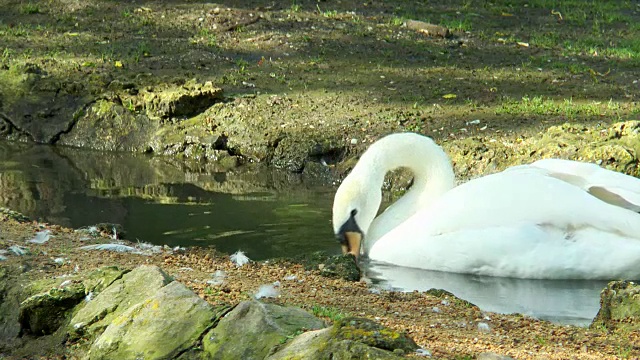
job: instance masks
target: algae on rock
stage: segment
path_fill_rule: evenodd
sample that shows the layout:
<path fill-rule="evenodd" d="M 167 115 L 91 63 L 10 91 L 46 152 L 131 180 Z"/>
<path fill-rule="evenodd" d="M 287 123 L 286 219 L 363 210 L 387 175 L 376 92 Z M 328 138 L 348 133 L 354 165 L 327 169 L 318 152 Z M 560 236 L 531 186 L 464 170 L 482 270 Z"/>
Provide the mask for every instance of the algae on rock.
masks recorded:
<path fill-rule="evenodd" d="M 160 289 L 173 280 L 157 266 L 140 266 L 116 280 L 93 299 L 85 304 L 71 319 L 69 331 L 72 337 L 96 335 L 109 325 L 112 320 L 120 315 L 134 305 L 139 303 L 152 296 Z"/>
<path fill-rule="evenodd" d="M 181 283 L 175 281 L 158 290 L 156 294 L 137 304 L 132 306 L 111 321 L 105 330 L 92 345 L 89 354 L 89 359 L 132 359 L 136 358 L 153 359 L 172 359 L 188 348 L 196 344 L 205 330 L 211 326 L 213 321 L 217 316 L 212 307 L 206 302 Z"/>
<path fill-rule="evenodd" d="M 19 320 L 21 327 L 21 333 L 28 333 L 36 336 L 49 335 L 53 333 L 62 325 L 66 322 L 70 313 L 75 306 L 82 301 L 85 295 L 85 287 L 81 284 L 72 284 L 62 288 L 55 288 L 45 293 L 35 295 L 28 298 L 21 303 L 20 309 Z"/>
<path fill-rule="evenodd" d="M 384 327 L 370 320 L 362 318 L 345 318 L 334 323 L 333 327 L 325 329 L 307 332 L 298 336 L 276 352 L 266 358 L 268 360 L 302 359 L 313 360 L 380 359 L 402 359 L 396 352 L 404 354 L 412 352 L 418 348 L 414 341 L 405 335 Z"/>
<path fill-rule="evenodd" d="M 591 327 L 603 326 L 610 330 L 636 331 L 640 330 L 640 285 L 630 281 L 613 281 L 601 292 L 600 309 L 592 323 Z"/>
<path fill-rule="evenodd" d="M 217 326 L 206 334 L 203 340 L 204 353 L 211 358 L 220 359 L 264 359 L 274 347 L 303 331 L 324 328 L 324 322 L 300 308 L 290 307 L 284 307 L 252 300 L 243 302 L 221 319 Z"/>

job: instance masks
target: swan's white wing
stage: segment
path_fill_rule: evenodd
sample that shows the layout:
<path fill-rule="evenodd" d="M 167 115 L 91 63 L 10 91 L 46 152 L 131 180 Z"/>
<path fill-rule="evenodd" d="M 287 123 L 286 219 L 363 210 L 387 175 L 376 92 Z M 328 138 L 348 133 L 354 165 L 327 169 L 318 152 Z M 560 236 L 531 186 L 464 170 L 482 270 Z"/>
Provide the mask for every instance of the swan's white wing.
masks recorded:
<path fill-rule="evenodd" d="M 474 273 L 487 275 L 535 278 L 592 278 L 627 277 L 640 275 L 640 214 L 604 202 L 575 186 L 547 175 L 545 171 L 530 168 L 519 171 L 508 171 L 473 180 L 451 190 L 435 201 L 433 205 L 421 211 L 381 238 L 372 248 L 369 255 L 373 259 L 405 266 L 436 270 Z"/>
<path fill-rule="evenodd" d="M 636 212 L 640 212 L 640 179 L 625 174 L 605 169 L 595 164 L 559 159 L 545 159 L 534 162 L 529 166 L 547 170 L 549 175 L 579 187 L 589 192 L 603 201 L 632 210 Z"/>

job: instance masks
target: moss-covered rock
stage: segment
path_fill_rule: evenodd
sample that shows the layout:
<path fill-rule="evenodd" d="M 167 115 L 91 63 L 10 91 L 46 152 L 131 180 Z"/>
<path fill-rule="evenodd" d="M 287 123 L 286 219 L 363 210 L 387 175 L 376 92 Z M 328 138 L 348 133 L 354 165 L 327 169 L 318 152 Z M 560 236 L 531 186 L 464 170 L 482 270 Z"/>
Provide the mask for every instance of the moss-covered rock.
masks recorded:
<path fill-rule="evenodd" d="M 289 338 L 305 330 L 319 329 L 324 327 L 324 323 L 319 319 L 299 308 L 281 306 L 254 301 L 242 302 L 222 319 L 216 327 L 207 333 L 203 339 L 203 345 L 207 358 L 222 359 L 264 359 L 275 346 L 284 342 Z"/>
<path fill-rule="evenodd" d="M 179 120 L 197 115 L 212 106 L 217 102 L 221 101 L 223 97 L 223 89 L 216 87 L 210 82 L 200 83 L 194 79 L 182 85 L 175 85 L 159 91 L 149 88 L 143 93 L 144 109 L 149 117 L 165 120 L 171 119 Z"/>
<path fill-rule="evenodd" d="M 308 270 L 320 270 L 321 275 L 333 278 L 341 278 L 350 281 L 359 281 L 361 273 L 354 256 L 350 254 L 344 255 L 330 255 L 323 251 L 319 251 L 315 252 L 301 254 L 289 259 L 283 261 L 298 263 L 304 266 Z M 338 245 L 336 241 L 336 248 Z"/>
<path fill-rule="evenodd" d="M 107 266 L 95 270 L 91 272 L 85 277 L 82 280 L 83 286 L 84 284 L 86 294 L 92 293 L 97 294 L 99 293 L 111 285 L 115 281 L 120 279 L 125 274 L 129 272 L 129 270 L 119 268 L 115 266 Z"/>
<path fill-rule="evenodd" d="M 640 330 L 640 285 L 630 281 L 615 281 L 609 283 L 605 289 L 601 292 L 600 305 L 600 309 L 590 327 L 599 327 L 603 326 L 610 330 L 635 331 Z"/>
<path fill-rule="evenodd" d="M 2 266 L 0 269 L 0 352 L 5 351 L 5 349 L 10 348 L 15 339 L 18 337 L 20 330 L 20 325 L 18 320 L 20 304 L 21 287 L 18 283 L 16 275 L 18 269 Z"/>
<path fill-rule="evenodd" d="M 161 125 L 157 122 L 150 119 L 145 115 L 137 114 L 116 100 L 102 99 L 94 103 L 80 116 L 71 130 L 60 135 L 57 144 L 100 150 L 115 151 L 143 152 L 147 150 L 154 135 Z"/>
<path fill-rule="evenodd" d="M 350 281 L 359 281 L 361 276 L 360 269 L 357 265 L 354 255 L 349 254 L 344 255 L 332 256 L 325 262 L 321 268 L 321 274 L 328 277 L 335 277 L 344 279 Z"/>
<path fill-rule="evenodd" d="M 155 294 L 142 302 L 132 306 L 118 316 L 113 319 L 105 330 L 96 340 L 91 347 L 89 354 L 89 359 L 132 359 L 136 358 L 153 359 L 171 359 L 198 342 L 203 332 L 212 325 L 213 320 L 218 317 L 211 306 L 182 284 L 175 281 L 160 289 Z"/>
<path fill-rule="evenodd" d="M 376 348 L 392 351 L 399 349 L 405 352 L 412 352 L 419 348 L 415 342 L 405 334 L 385 327 L 369 319 L 353 317 L 347 317 L 334 322 L 332 335 L 335 339 L 346 340 L 351 340 L 363 343 Z"/>
<path fill-rule="evenodd" d="M 85 304 L 71 319 L 68 331 L 72 339 L 82 336 L 90 338 L 101 333 L 112 321 L 133 306 L 142 302 L 153 295 L 160 289 L 172 281 L 171 277 L 155 266 L 140 266 L 114 281 L 93 299 Z M 113 279 L 117 277 L 117 272 L 105 269 L 106 279 Z M 106 280 L 95 282 L 88 278 L 88 283 L 97 287 L 105 285 Z"/>
<path fill-rule="evenodd" d="M 93 97 L 83 90 L 84 86 L 78 82 L 68 81 L 57 81 L 48 76 L 47 72 L 38 65 L 31 63 L 25 63 L 6 69 L 0 69 L 0 113 L 9 130 L 3 131 L 12 138 L 20 139 L 25 137 L 39 143 L 54 143 L 60 134 L 69 130 L 73 125 L 77 117 L 87 105 L 93 101 Z"/>
<path fill-rule="evenodd" d="M 22 334 L 31 334 L 37 336 L 53 334 L 57 329 L 67 321 L 72 310 L 85 296 L 85 289 L 83 284 L 79 283 L 73 283 L 68 286 L 61 288 L 54 288 L 45 293 L 35 295 L 28 298 L 21 303 L 20 308 L 19 320 Z"/>
<path fill-rule="evenodd" d="M 312 360 L 365 359 L 402 359 L 397 353 L 404 354 L 415 350 L 419 347 L 409 338 L 405 335 L 384 327 L 368 319 L 348 318 L 336 322 L 332 328 L 306 332 L 298 336 L 267 358 L 269 360 L 299 359 Z"/>

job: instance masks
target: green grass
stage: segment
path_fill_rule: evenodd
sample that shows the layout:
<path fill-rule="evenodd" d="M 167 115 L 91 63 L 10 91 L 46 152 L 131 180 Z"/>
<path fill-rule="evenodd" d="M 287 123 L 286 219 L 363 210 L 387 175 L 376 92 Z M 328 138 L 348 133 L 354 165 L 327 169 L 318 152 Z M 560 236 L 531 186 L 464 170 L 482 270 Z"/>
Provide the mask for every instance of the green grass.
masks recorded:
<path fill-rule="evenodd" d="M 603 115 L 608 116 L 616 115 L 621 108 L 621 104 L 612 100 L 606 103 L 596 101 L 575 103 L 572 99 L 565 99 L 561 101 L 551 100 L 553 99 L 537 96 L 532 98 L 525 96 L 519 101 L 507 101 L 500 105 L 496 110 L 496 114 L 503 114 L 524 116 L 528 114 L 532 114 L 550 116 L 564 116 L 568 119 L 573 119 L 579 116 L 590 117 Z"/>
<path fill-rule="evenodd" d="M 319 306 L 315 305 L 312 307 L 312 311 L 315 316 L 320 317 L 328 318 L 333 321 L 337 321 L 349 315 L 344 313 L 340 310 L 336 308 L 331 307 Z"/>
<path fill-rule="evenodd" d="M 321 10 L 319 4 L 315 4 L 319 14 L 320 13 L 323 16 L 327 18 L 336 18 L 338 13 L 337 10 Z"/>
<path fill-rule="evenodd" d="M 467 18 L 465 17 L 461 19 L 457 18 L 453 19 L 449 19 L 447 18 L 440 21 L 440 25 L 447 27 L 451 31 L 459 32 L 472 31 L 472 22 Z"/>
<path fill-rule="evenodd" d="M 302 9 L 301 5 L 298 4 L 294 1 L 293 1 L 290 7 L 290 11 L 296 13 L 301 11 Z"/>
<path fill-rule="evenodd" d="M 391 20 L 389 22 L 390 25 L 397 26 L 402 26 L 406 21 L 406 19 L 402 17 L 397 17 L 398 16 L 391 18 Z"/>
<path fill-rule="evenodd" d="M 41 10 L 38 4 L 31 3 L 27 3 L 27 4 L 22 5 L 21 10 L 20 8 L 21 13 L 26 14 L 36 14 L 41 13 Z"/>
<path fill-rule="evenodd" d="M 548 344 L 548 340 L 544 337 L 540 336 L 536 336 L 535 339 L 535 340 L 539 345 L 544 346 Z"/>
<path fill-rule="evenodd" d="M 0 24 L 0 37 L 25 37 L 30 36 L 32 32 L 29 27 L 22 24 L 16 24 L 15 26 L 11 26 L 3 24 Z"/>

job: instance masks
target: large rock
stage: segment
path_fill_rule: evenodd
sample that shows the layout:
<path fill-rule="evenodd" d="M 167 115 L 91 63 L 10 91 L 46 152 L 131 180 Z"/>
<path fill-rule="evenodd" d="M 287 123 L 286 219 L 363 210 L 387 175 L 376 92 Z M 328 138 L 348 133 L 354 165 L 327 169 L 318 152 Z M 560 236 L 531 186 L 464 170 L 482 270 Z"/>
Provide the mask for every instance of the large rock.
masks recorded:
<path fill-rule="evenodd" d="M 371 347 L 362 343 L 350 340 L 339 340 L 332 337 L 332 328 L 313 331 L 310 331 L 298 336 L 277 352 L 267 357 L 266 360 L 285 360 L 294 359 L 317 360 L 340 360 L 363 359 L 369 359 L 392 360 L 402 359 L 404 358 L 389 351 Z"/>
<path fill-rule="evenodd" d="M 156 294 L 140 303 L 131 307 L 117 317 L 113 319 L 104 332 L 94 342 L 89 353 L 89 359 L 172 359 L 183 351 L 191 347 L 198 341 L 205 330 L 211 326 L 216 314 L 209 304 L 179 282 L 174 282 L 160 289 Z"/>
<path fill-rule="evenodd" d="M 203 340 L 204 351 L 210 358 L 219 359 L 241 359 L 245 360 L 258 359 L 264 359 L 275 346 L 282 343 L 303 331 L 324 328 L 324 322 L 299 308 L 291 307 L 285 307 L 263 303 L 254 300 L 242 302 L 222 319 L 216 327 L 206 334 Z"/>
<path fill-rule="evenodd" d="M 412 352 L 419 348 L 415 342 L 405 334 L 385 327 L 369 319 L 353 317 L 340 319 L 333 324 L 333 335 L 336 339 L 353 340 L 364 343 L 370 346 L 391 351 L 398 349 L 404 352 Z"/>
<path fill-rule="evenodd" d="M 26 333 L 38 336 L 52 334 L 66 321 L 71 311 L 77 304 L 81 302 L 85 295 L 85 287 L 81 284 L 71 284 L 70 286 L 59 288 L 55 288 L 45 293 L 35 295 L 28 298 L 21 303 L 20 308 L 19 320 L 21 327 L 21 333 Z"/>
<path fill-rule="evenodd" d="M 157 266 L 140 266 L 115 281 L 79 310 L 71 320 L 69 332 L 74 337 L 92 335 L 102 332 L 112 321 L 133 306 L 140 303 L 153 296 L 159 290 L 173 280 Z"/>
<path fill-rule="evenodd" d="M 93 97 L 86 92 L 83 84 L 69 81 L 59 81 L 49 75 L 36 64 L 27 63 L 7 69 L 0 69 L 0 112 L 5 114 L 2 134 L 9 135 L 13 132 L 26 134 L 32 140 L 39 143 L 54 143 L 61 133 L 69 131 L 78 115 L 93 101 Z M 19 135 L 13 134 L 15 138 L 20 138 Z"/>
<path fill-rule="evenodd" d="M 140 152 L 147 151 L 154 135 L 160 126 L 159 122 L 150 119 L 144 115 L 134 113 L 118 102 L 102 98 L 93 104 L 80 116 L 71 130 L 60 135 L 57 144 L 107 151 L 119 151 Z"/>
<path fill-rule="evenodd" d="M 413 340 L 407 337 L 406 335 L 384 327 L 370 320 L 361 318 L 346 318 L 334 323 L 333 328 L 307 332 L 295 338 L 285 346 L 267 358 L 269 360 L 301 359 L 314 360 L 367 359 L 399 359 L 403 358 L 393 352 L 407 353 L 415 351 L 418 347 Z"/>
<path fill-rule="evenodd" d="M 640 330 L 640 285 L 630 281 L 615 281 L 609 283 L 607 287 L 601 292 L 600 309 L 591 326 L 596 327 L 603 326 L 610 330 L 620 329 L 624 331 L 636 331 Z"/>
<path fill-rule="evenodd" d="M 211 82 L 199 83 L 194 79 L 182 85 L 169 87 L 160 91 L 149 88 L 142 94 L 144 101 L 144 108 L 149 117 L 162 120 L 172 119 L 174 121 L 197 115 L 223 99 L 223 88 L 215 87 Z"/>
<path fill-rule="evenodd" d="M 11 346 L 14 341 L 18 336 L 20 331 L 20 327 L 18 319 L 19 315 L 20 297 L 21 287 L 16 279 L 16 277 L 13 273 L 17 271 L 13 268 L 0 266 L 0 353 Z"/>

